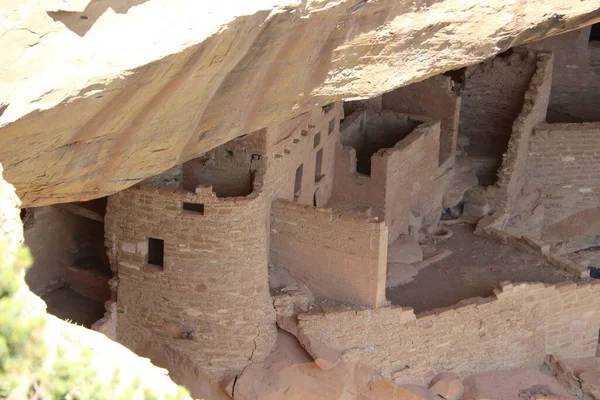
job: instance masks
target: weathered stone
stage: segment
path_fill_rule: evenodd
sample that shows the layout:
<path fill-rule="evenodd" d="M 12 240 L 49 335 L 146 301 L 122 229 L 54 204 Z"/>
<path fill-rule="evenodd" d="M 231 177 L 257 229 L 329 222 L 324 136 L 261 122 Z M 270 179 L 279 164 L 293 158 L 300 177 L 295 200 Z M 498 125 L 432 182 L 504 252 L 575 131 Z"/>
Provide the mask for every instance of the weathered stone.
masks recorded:
<path fill-rule="evenodd" d="M 491 207 L 489 204 L 485 204 L 481 205 L 469 202 L 470 203 L 465 203 L 463 210 L 464 214 L 476 217 L 483 217 L 487 215 L 491 212 Z"/>
<path fill-rule="evenodd" d="M 443 208 L 450 208 L 456 206 L 462 199 L 465 192 L 470 188 L 478 184 L 478 180 L 473 169 L 471 160 L 466 155 L 457 155 L 455 161 L 454 173 L 446 191 L 444 195 L 442 204 Z"/>
<path fill-rule="evenodd" d="M 1 109 L 0 159 L 5 165 L 6 177 L 14 183 L 26 206 L 87 199 L 110 194 L 190 159 L 236 137 L 305 112 L 311 107 L 343 99 L 369 98 L 450 69 L 477 63 L 507 48 L 597 21 L 600 17 L 596 1 L 566 2 L 560 0 L 510 3 L 469 0 L 450 4 L 439 0 L 425 8 L 391 0 L 373 2 L 268 0 L 257 2 L 224 1 L 207 4 L 188 0 L 171 1 L 167 6 L 156 0 L 133 4 L 123 1 L 78 3 L 67 10 L 61 2 L 27 0 L 17 7 L 7 4 L 0 45 L 3 50 L 0 96 Z"/>
<path fill-rule="evenodd" d="M 587 370 L 578 375 L 581 382 L 582 391 L 587 395 L 591 396 L 595 400 L 600 400 L 600 371 L 596 369 L 597 370 Z"/>
<path fill-rule="evenodd" d="M 400 263 L 388 263 L 387 267 L 387 271 L 386 288 L 394 287 L 400 285 L 406 284 L 412 281 L 419 271 L 415 265 Z"/>
<path fill-rule="evenodd" d="M 392 243 L 388 248 L 388 263 L 410 264 L 423 261 L 423 252 L 417 240 L 408 235 L 400 235 L 397 240 Z"/>
<path fill-rule="evenodd" d="M 451 373 L 442 373 L 435 376 L 432 380 L 430 384 L 429 389 L 432 393 L 440 396 L 447 400 L 460 400 L 463 393 L 464 389 L 462 382 L 458 375 Z"/>

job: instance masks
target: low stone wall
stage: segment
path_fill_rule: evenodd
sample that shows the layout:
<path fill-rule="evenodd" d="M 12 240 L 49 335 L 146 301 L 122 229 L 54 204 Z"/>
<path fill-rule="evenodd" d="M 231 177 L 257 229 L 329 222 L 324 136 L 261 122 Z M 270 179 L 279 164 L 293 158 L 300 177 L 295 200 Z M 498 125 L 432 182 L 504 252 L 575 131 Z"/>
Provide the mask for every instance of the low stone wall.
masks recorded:
<path fill-rule="evenodd" d="M 117 341 L 136 351 L 141 351 L 151 342 L 167 345 L 175 351 L 186 355 L 200 372 L 219 379 L 240 371 L 252 361 L 259 360 L 268 354 L 276 336 L 275 317 L 268 286 L 267 255 L 267 219 L 264 194 L 257 190 L 247 197 L 217 198 L 208 186 L 193 192 L 165 188 L 141 187 L 137 186 L 109 197 L 106 218 L 106 243 L 112 266 L 118 273 L 116 325 Z M 164 244 L 163 265 L 154 265 L 149 257 L 149 238 L 162 240 Z M 197 205 L 187 209 L 183 203 Z"/>
<path fill-rule="evenodd" d="M 600 123 L 583 123 L 579 124 L 542 124 L 536 128 L 530 145 L 527 172 L 530 181 L 542 187 L 544 192 L 543 202 L 544 214 L 542 233 L 543 237 L 552 242 L 570 241 L 574 245 L 594 245 L 595 237 L 600 231 L 600 141 Z"/>
<path fill-rule="evenodd" d="M 366 215 L 340 215 L 331 210 L 300 205 L 282 200 L 273 201 L 271 213 L 271 262 L 282 266 L 305 282 L 313 292 L 335 300 L 350 302 L 360 305 L 375 307 L 383 305 L 385 301 L 385 288 L 387 253 L 387 230 L 384 223 L 371 221 Z"/>
<path fill-rule="evenodd" d="M 504 284 L 490 297 L 465 300 L 452 307 L 434 310 L 415 315 L 412 309 L 392 306 L 371 310 L 353 310 L 327 313 L 299 314 L 298 319 L 298 337 L 314 358 L 326 358 L 331 364 L 338 361 L 361 362 L 378 369 L 397 384 L 410 383 L 427 384 L 435 374 L 445 371 L 453 371 L 463 376 L 486 371 L 542 364 L 547 353 L 561 357 L 586 357 L 595 355 L 600 324 L 600 281 L 578 283 L 566 282 L 552 286 L 539 283 Z"/>

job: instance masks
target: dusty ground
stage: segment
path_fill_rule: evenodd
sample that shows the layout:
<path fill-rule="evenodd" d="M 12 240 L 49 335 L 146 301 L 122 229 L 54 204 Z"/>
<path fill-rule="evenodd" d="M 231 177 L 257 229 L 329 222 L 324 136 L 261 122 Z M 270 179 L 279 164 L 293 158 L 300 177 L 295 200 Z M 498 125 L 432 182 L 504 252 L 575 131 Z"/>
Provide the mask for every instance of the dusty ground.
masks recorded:
<path fill-rule="evenodd" d="M 90 328 L 94 322 L 103 317 L 105 310 L 102 303 L 81 295 L 66 286 L 64 286 L 41 297 L 47 303 L 47 312 L 63 320 L 69 320 L 77 324 Z"/>
<path fill-rule="evenodd" d="M 511 246 L 502 244 L 487 238 L 474 235 L 472 226 L 467 224 L 448 226 L 454 232 L 451 238 L 439 243 L 439 247 L 450 249 L 454 253 L 443 260 L 420 271 L 413 281 L 407 284 L 388 289 L 387 298 L 394 304 L 412 307 L 416 313 L 434 308 L 450 306 L 463 299 L 480 296 L 489 297 L 502 281 L 555 283 L 567 280 L 577 280 L 574 276 L 545 262 L 538 257 L 521 252 Z"/>

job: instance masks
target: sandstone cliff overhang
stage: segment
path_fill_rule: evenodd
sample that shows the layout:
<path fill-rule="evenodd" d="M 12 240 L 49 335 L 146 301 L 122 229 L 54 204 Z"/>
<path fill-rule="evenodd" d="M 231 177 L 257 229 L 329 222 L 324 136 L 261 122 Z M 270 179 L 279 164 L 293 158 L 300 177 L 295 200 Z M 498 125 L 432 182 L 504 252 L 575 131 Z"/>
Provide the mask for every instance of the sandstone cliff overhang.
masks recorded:
<path fill-rule="evenodd" d="M 518 0 L 509 4 L 503 1 L 482 2 L 477 0 L 414 2 L 392 0 L 306 1 L 277 0 L 201 2 L 189 0 L 118 0 L 42 1 L 26 0 L 17 4 L 3 3 L 0 39 L 0 160 L 5 166 L 5 177 L 15 185 L 25 207 L 93 198 L 114 193 L 239 136 L 306 112 L 309 108 L 343 99 L 367 98 L 451 69 L 477 63 L 507 48 L 600 21 L 600 0 Z"/>

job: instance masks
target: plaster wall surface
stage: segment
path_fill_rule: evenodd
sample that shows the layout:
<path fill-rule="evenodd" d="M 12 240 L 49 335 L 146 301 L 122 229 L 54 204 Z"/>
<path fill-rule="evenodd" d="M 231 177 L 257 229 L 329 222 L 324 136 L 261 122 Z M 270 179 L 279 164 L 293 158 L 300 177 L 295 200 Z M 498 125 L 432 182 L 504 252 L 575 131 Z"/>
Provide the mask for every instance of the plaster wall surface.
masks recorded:
<path fill-rule="evenodd" d="M 542 231 L 543 237 L 551 241 L 578 241 L 578 237 L 587 237 L 588 245 L 592 245 L 597 241 L 596 235 L 600 234 L 600 155 L 600 122 L 591 123 L 569 124 L 542 124 L 536 127 L 531 141 L 527 167 L 527 173 L 529 180 L 543 188 L 544 217 Z"/>
<path fill-rule="evenodd" d="M 424 117 L 401 115 L 389 111 L 377 112 L 368 110 L 345 119 L 340 129 L 341 142 L 336 149 L 335 174 L 333 196 L 330 204 L 334 207 L 357 207 L 370 208 L 371 216 L 383 219 L 388 227 L 389 241 L 393 241 L 401 234 L 408 233 L 411 222 L 411 213 L 425 224 L 429 222 L 435 223 L 436 216 L 441 212 L 441 201 L 447 176 L 439 170 L 439 145 L 440 123 L 431 121 Z M 415 125 L 405 125 L 403 134 L 393 142 L 387 143 L 370 157 L 370 177 L 357 171 L 358 153 L 362 151 L 360 138 L 371 134 L 369 126 L 362 122 L 366 112 L 372 120 L 383 114 L 388 113 L 402 120 L 414 121 Z M 343 146 L 344 142 L 350 145 Z"/>
<path fill-rule="evenodd" d="M 600 41 L 590 41 L 590 26 L 578 30 L 555 36 L 528 44 L 527 47 L 539 50 L 548 50 L 553 52 L 555 56 L 552 90 L 548 112 L 548 122 L 575 122 L 600 121 L 600 60 Z"/>
<path fill-rule="evenodd" d="M 469 137 L 470 145 L 465 149 L 475 163 L 476 173 L 480 183 L 484 185 L 490 185 L 495 183 L 497 179 L 496 174 L 502 162 L 502 155 L 506 152 L 514 121 L 520 113 L 525 101 L 525 95 L 536 68 L 536 59 L 535 52 L 514 52 L 508 56 L 499 56 L 482 63 L 466 69 L 464 86 L 461 91 L 462 104 L 460 113 L 459 134 Z"/>
<path fill-rule="evenodd" d="M 266 357 L 275 338 L 275 317 L 269 295 L 267 269 L 267 242 L 265 197 L 261 190 L 256 190 L 248 197 L 216 198 L 210 187 L 198 188 L 197 193 L 176 189 L 137 186 L 109 197 L 106 219 L 106 241 L 112 266 L 118 272 L 117 303 L 117 340 L 135 351 L 150 340 L 168 345 L 175 351 L 186 354 L 201 372 L 219 379 L 239 371 L 252 361 Z M 148 264 L 148 238 L 164 240 L 164 263 L 162 267 Z M 183 202 L 204 205 L 203 215 L 182 209 Z"/>
<path fill-rule="evenodd" d="M 551 286 L 540 283 L 505 284 L 491 297 L 465 300 L 452 307 L 424 312 L 415 316 L 412 308 L 384 307 L 374 310 L 356 310 L 299 315 L 299 338 L 309 338 L 313 349 L 318 349 L 312 357 L 318 357 L 323 348 L 332 353 L 341 354 L 340 361 L 365 363 L 379 370 L 396 384 L 413 383 L 428 384 L 432 377 L 441 372 L 452 371 L 464 377 L 473 373 L 517 367 L 541 365 L 546 354 L 553 354 L 559 357 L 584 357 L 595 356 L 600 322 L 600 281 L 577 283 L 567 282 Z"/>
<path fill-rule="evenodd" d="M 271 239 L 271 261 L 286 268 L 293 274 L 304 280 L 314 293 L 336 300 L 377 308 L 385 303 L 385 285 L 387 262 L 387 230 L 384 223 L 370 220 L 367 216 L 349 212 L 337 212 L 331 209 L 317 208 L 280 200 L 274 202 L 272 206 Z"/>
<path fill-rule="evenodd" d="M 438 75 L 431 78 L 396 89 L 383 95 L 382 108 L 396 112 L 422 115 L 441 122 L 439 164 L 441 165 L 447 162 L 449 167 L 453 166 L 454 159 L 456 152 L 456 146 L 461 99 L 453 90 L 453 84 L 450 76 Z"/>

